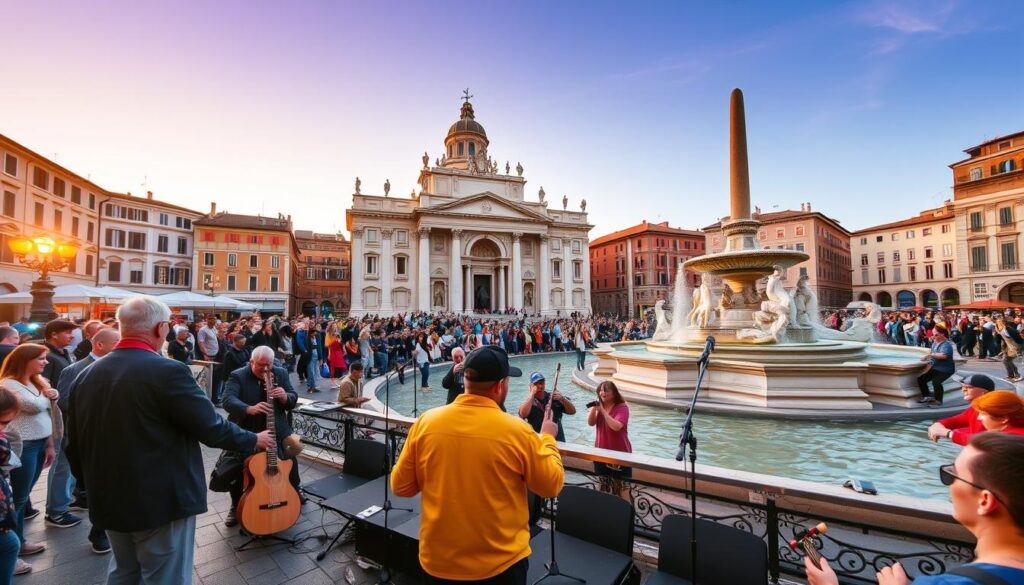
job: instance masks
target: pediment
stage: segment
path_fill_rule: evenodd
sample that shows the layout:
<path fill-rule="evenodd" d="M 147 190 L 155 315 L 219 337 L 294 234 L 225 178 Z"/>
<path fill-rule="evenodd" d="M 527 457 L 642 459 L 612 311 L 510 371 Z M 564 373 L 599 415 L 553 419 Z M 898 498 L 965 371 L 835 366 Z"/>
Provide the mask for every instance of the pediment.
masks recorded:
<path fill-rule="evenodd" d="M 435 207 L 417 209 L 419 214 L 454 215 L 482 217 L 492 217 L 498 219 L 515 219 L 551 223 L 549 218 L 515 202 L 503 198 L 491 192 L 484 192 L 472 196 L 458 199 Z"/>

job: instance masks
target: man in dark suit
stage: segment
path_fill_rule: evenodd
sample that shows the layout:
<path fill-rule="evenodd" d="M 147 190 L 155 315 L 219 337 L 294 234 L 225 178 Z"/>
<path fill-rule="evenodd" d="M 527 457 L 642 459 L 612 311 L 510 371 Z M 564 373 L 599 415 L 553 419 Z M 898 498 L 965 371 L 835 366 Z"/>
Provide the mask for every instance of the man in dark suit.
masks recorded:
<path fill-rule="evenodd" d="M 186 365 L 157 354 L 167 336 L 171 311 L 163 301 L 144 295 L 127 300 L 116 312 L 122 339 L 110 354 L 88 367 L 72 382 L 68 427 L 68 456 L 75 476 L 84 481 L 89 497 L 89 519 L 106 529 L 114 554 L 107 583 L 137 583 L 143 581 L 155 583 L 190 583 L 192 578 L 196 515 L 207 512 L 207 485 L 199 441 L 212 447 L 249 453 L 272 446 L 269 433 L 253 434 L 220 417 Z"/>
<path fill-rule="evenodd" d="M 298 397 L 290 382 L 290 377 L 284 368 L 274 366 L 275 352 L 268 346 L 257 346 L 253 351 L 248 365 L 231 372 L 224 388 L 223 408 L 229 413 L 228 420 L 247 430 L 258 432 L 267 428 L 267 416 L 273 409 L 279 456 L 284 453 L 282 441 L 293 433 L 287 414 L 296 406 Z M 230 489 L 232 505 L 225 523 L 229 527 L 237 524 L 235 513 L 242 491 L 241 482 L 235 482 Z M 293 486 L 298 487 L 299 483 L 298 464 L 292 466 L 289 479 Z M 263 377 L 272 372 L 275 385 L 268 390 Z M 272 407 L 269 399 L 275 403 Z"/>
<path fill-rule="evenodd" d="M 0 364 L 13 350 L 18 344 L 20 340 L 20 335 L 18 331 L 12 327 L 4 326 L 6 327 L 0 327 Z"/>
<path fill-rule="evenodd" d="M 76 324 L 66 320 L 57 319 L 47 323 L 44 328 L 44 345 L 48 348 L 47 363 L 41 375 L 48 380 L 53 388 L 59 384 L 61 372 L 73 362 L 73 358 L 66 348 L 71 344 L 73 331 L 78 328 Z"/>

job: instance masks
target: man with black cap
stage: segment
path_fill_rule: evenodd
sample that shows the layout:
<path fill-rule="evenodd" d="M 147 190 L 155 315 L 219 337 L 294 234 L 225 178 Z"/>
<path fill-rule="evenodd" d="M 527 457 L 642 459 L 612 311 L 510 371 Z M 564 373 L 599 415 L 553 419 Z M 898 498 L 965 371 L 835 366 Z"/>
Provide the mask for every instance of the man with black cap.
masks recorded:
<path fill-rule="evenodd" d="M 929 362 L 929 367 L 918 377 L 917 381 L 922 397 L 918 402 L 925 404 L 933 404 L 941 406 L 943 399 L 943 384 L 955 371 L 955 364 L 953 358 L 953 348 L 948 339 L 948 331 L 943 326 L 935 326 L 933 334 L 933 341 L 930 353 L 920 359 L 924 362 Z M 933 393 L 927 388 L 930 382 L 933 388 Z"/>
<path fill-rule="evenodd" d="M 928 430 L 928 437 L 935 442 L 944 438 L 960 445 L 966 445 L 971 435 L 987 430 L 978 419 L 978 411 L 969 405 L 966 410 L 959 414 L 939 420 L 931 425 Z M 975 374 L 963 382 L 962 389 L 965 401 L 969 404 L 977 398 L 995 389 L 994 381 L 988 376 L 981 374 Z"/>
<path fill-rule="evenodd" d="M 547 410 L 548 402 L 555 400 L 551 405 L 552 419 L 558 426 L 558 431 L 555 440 L 564 442 L 565 438 L 561 420 L 564 413 L 571 415 L 576 414 L 576 408 L 570 401 L 555 388 L 551 394 L 545 390 L 546 381 L 543 374 L 535 371 L 530 374 L 530 392 L 523 404 L 518 409 L 519 416 L 528 422 L 535 431 L 539 432 Z"/>
<path fill-rule="evenodd" d="M 496 346 L 484 346 L 469 353 L 464 363 L 465 394 L 459 395 L 452 404 L 426 411 L 411 428 L 404 447 L 390 477 L 394 494 L 408 498 L 422 492 L 419 559 L 429 582 L 489 580 L 493 584 L 523 585 L 526 579 L 530 551 L 529 542 L 527 489 L 545 498 L 558 495 L 564 480 L 564 470 L 554 436 L 559 429 L 548 411 L 538 436 L 525 422 L 500 411 L 508 392 L 508 376 L 519 377 L 522 371 L 510 366 L 506 352 Z"/>

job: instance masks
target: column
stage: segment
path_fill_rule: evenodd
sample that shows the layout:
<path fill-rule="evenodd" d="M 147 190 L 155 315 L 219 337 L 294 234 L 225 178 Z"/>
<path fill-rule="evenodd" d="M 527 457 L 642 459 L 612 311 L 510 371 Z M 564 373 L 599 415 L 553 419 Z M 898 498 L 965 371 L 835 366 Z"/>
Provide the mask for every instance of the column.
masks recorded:
<path fill-rule="evenodd" d="M 568 238 L 563 238 L 562 243 L 563 253 L 562 281 L 564 286 L 563 301 L 563 307 L 560 307 L 568 314 L 573 308 L 572 292 L 575 285 L 573 273 L 572 256 L 571 247 L 572 241 Z"/>
<path fill-rule="evenodd" d="M 430 311 L 431 307 L 431 297 L 429 268 L 430 266 L 430 243 L 429 239 L 430 227 L 424 227 L 419 229 L 418 270 L 418 304 L 421 311 Z"/>
<path fill-rule="evenodd" d="M 505 274 L 506 266 L 499 266 L 497 270 L 497 289 L 498 293 L 497 306 L 498 311 L 503 311 L 507 308 L 506 297 L 506 283 Z"/>
<path fill-rule="evenodd" d="M 387 228 L 381 230 L 382 238 L 382 251 L 378 261 L 381 295 L 381 312 L 387 314 L 393 310 L 392 295 L 392 265 L 394 261 L 392 253 L 392 243 L 391 238 L 393 233 L 393 229 Z"/>
<path fill-rule="evenodd" d="M 364 311 L 362 295 L 364 270 L 363 261 L 363 238 L 364 228 L 352 228 L 351 256 L 350 265 L 351 272 L 350 313 L 355 314 L 360 314 Z"/>
<path fill-rule="evenodd" d="M 626 268 L 626 272 L 627 296 L 626 317 L 631 318 L 634 313 L 635 302 L 634 304 L 633 272 L 632 238 L 627 238 L 626 243 L 626 254 L 625 258 Z"/>
<path fill-rule="evenodd" d="M 473 273 L 471 265 L 468 264 L 465 266 L 466 274 L 464 281 L 464 308 L 467 313 L 475 311 L 474 300 Z"/>
<path fill-rule="evenodd" d="M 492 312 L 496 311 L 498 307 L 498 298 L 499 292 L 497 272 L 500 271 L 500 266 L 495 269 L 492 269 L 491 275 L 490 296 L 490 308 Z"/>
<path fill-rule="evenodd" d="M 584 281 L 584 313 L 593 313 L 591 295 L 591 279 L 589 253 L 589 243 L 587 239 L 583 237 L 582 242 L 583 259 L 582 274 Z"/>
<path fill-rule="evenodd" d="M 462 230 L 452 230 L 452 238 L 449 277 L 449 295 L 451 300 L 449 310 L 455 312 L 461 312 L 463 309 L 463 290 L 461 254 L 461 240 Z"/>
<path fill-rule="evenodd" d="M 546 315 L 551 312 L 550 303 L 550 299 L 551 277 L 550 273 L 551 265 L 549 255 L 549 237 L 546 235 L 541 235 L 539 244 L 540 250 L 539 271 L 539 276 L 537 296 L 539 298 L 539 305 L 541 315 Z"/>
<path fill-rule="evenodd" d="M 513 239 L 511 277 L 510 278 L 512 289 L 512 300 L 513 308 L 518 311 L 523 308 L 523 291 L 521 253 L 521 232 L 515 232 L 511 235 Z"/>

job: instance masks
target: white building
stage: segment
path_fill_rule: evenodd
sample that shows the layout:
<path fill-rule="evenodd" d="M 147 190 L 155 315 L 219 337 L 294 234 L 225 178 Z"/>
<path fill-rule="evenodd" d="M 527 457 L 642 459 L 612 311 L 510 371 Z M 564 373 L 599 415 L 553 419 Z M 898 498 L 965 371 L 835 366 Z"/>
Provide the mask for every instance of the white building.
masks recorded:
<path fill-rule="evenodd" d="M 162 294 L 190 289 L 193 264 L 193 221 L 203 217 L 202 213 L 153 199 L 150 191 L 145 198 L 109 193 L 100 202 L 100 258 L 97 285 L 109 285 L 147 294 Z"/>
<path fill-rule="evenodd" d="M 470 312 L 496 311 L 511 308 L 544 315 L 590 313 L 588 233 L 592 226 L 588 224 L 584 200 L 579 211 L 568 211 L 566 197 L 555 204 L 563 209 L 549 209 L 542 187 L 535 202 L 526 200 L 522 165 L 499 164 L 488 156 L 489 140 L 482 125 L 475 120 L 473 107 L 466 97 L 459 120 L 451 126 L 445 139 L 445 155 L 432 166 L 425 152 L 419 177 L 420 193 L 409 198 L 390 198 L 388 183 L 383 196 L 362 194 L 358 178 L 352 207 L 346 211 L 347 227 L 351 230 L 352 314 L 374 313 L 388 315 L 412 310 Z"/>
<path fill-rule="evenodd" d="M 850 248 L 854 266 L 853 285 L 853 300 L 873 302 L 883 307 L 905 309 L 915 306 L 937 308 L 941 299 L 942 306 L 958 304 L 960 300 L 956 276 L 957 246 L 954 211 L 951 201 L 942 207 L 923 211 L 916 217 L 852 232 Z"/>

